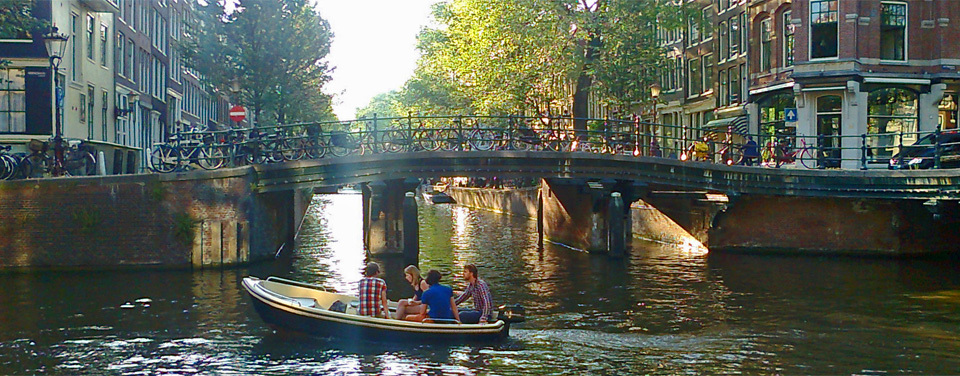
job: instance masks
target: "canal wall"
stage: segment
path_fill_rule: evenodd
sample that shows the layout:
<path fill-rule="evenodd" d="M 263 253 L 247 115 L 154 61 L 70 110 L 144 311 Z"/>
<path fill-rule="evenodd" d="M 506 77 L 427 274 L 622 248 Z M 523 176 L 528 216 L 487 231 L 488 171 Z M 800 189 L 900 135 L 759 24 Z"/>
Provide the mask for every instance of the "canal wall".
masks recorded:
<path fill-rule="evenodd" d="M 252 168 L 236 168 L 203 173 L 151 174 L 10 181 L 0 182 L 0 268 L 43 267 L 107 267 L 132 266 L 207 267 L 272 258 L 282 244 L 290 244 L 312 194 L 308 190 L 267 193 L 255 193 L 255 175 Z"/>

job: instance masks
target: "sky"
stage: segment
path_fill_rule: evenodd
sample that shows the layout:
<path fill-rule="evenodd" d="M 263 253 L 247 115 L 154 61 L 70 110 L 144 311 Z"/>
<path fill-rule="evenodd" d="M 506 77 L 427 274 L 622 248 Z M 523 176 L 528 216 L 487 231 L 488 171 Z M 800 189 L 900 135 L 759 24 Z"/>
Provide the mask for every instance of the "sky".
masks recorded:
<path fill-rule="evenodd" d="M 375 95 L 393 90 L 399 90 L 414 71 L 418 54 L 416 47 L 416 36 L 421 28 L 430 22 L 430 5 L 439 0 L 316 0 L 316 8 L 322 17 L 330 23 L 334 36 L 328 60 L 335 69 L 325 91 L 334 95 L 333 109 L 340 120 L 354 119 L 357 108 L 366 106 Z"/>

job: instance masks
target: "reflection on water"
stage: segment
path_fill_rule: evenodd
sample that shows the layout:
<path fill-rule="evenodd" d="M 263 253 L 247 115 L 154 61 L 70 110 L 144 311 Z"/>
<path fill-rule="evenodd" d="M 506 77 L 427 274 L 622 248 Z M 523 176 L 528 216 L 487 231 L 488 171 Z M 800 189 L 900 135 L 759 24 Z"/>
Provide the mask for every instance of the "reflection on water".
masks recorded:
<path fill-rule="evenodd" d="M 458 274 L 462 264 L 475 263 L 493 288 L 496 303 L 521 303 L 528 308 L 528 321 L 513 328 L 510 341 L 487 345 L 376 344 L 349 338 L 320 338 L 273 330 L 262 324 L 238 284 L 244 275 L 277 275 L 316 283 L 352 294 L 365 262 L 358 195 L 316 196 L 296 250 L 274 261 L 239 269 L 206 271 L 41 272 L 0 274 L 0 374 L 468 374 L 810 374 L 955 374 L 960 367 L 960 278 L 956 259 L 907 260 L 707 254 L 693 249 L 635 241 L 631 258 L 614 260 L 548 244 L 538 250 L 534 221 L 446 205 L 421 205 L 421 268 L 442 270 L 445 281 L 462 290 Z M 402 278 L 402 257 L 381 257 L 392 300 L 412 295 Z M 149 305 L 135 302 L 149 297 Z"/>

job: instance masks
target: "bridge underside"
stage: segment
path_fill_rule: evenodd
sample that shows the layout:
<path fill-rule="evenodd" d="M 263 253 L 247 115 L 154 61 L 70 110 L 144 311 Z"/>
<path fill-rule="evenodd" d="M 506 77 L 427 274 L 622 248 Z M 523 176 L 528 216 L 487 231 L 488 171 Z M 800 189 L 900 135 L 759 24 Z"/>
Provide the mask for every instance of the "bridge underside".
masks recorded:
<path fill-rule="evenodd" d="M 610 251 L 610 226 L 657 231 L 638 235 L 655 238 L 671 231 L 670 226 L 683 229 L 686 233 L 673 239 L 694 238 L 713 250 L 743 251 L 814 252 L 902 255 L 955 251 L 957 222 L 958 174 L 951 170 L 899 172 L 893 171 L 776 170 L 684 162 L 654 158 L 584 155 L 574 153 L 484 152 L 428 152 L 385 156 L 377 155 L 346 157 L 333 164 L 323 160 L 290 163 L 283 167 L 267 166 L 258 169 L 260 190 L 267 191 L 303 187 L 375 182 L 373 186 L 398 185 L 389 181 L 414 181 L 420 178 L 455 176 L 547 179 L 538 201 L 531 205 L 542 207 L 540 217 L 545 238 L 590 251 Z M 632 202 L 649 209 L 638 216 L 637 211 L 610 215 L 610 193 L 619 192 L 627 208 Z M 382 231 L 391 239 L 372 240 L 367 249 L 400 252 L 403 246 L 380 246 L 376 244 L 402 244 L 402 231 Z M 400 230 L 401 215 L 385 213 L 385 220 Z M 403 192 L 412 190 L 410 183 L 387 196 L 399 203 Z"/>

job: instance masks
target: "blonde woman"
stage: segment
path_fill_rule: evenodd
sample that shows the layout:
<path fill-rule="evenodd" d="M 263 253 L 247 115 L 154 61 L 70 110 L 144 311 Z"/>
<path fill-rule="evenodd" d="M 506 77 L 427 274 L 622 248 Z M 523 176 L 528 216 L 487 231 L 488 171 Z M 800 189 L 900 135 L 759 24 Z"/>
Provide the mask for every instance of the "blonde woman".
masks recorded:
<path fill-rule="evenodd" d="M 414 290 L 414 296 L 409 299 L 403 299 L 398 302 L 396 313 L 396 318 L 402 320 L 409 316 L 413 316 L 417 317 L 422 316 L 425 311 L 426 306 L 421 301 L 422 293 L 430 287 L 421 276 L 419 269 L 413 265 L 409 265 L 403 271 L 406 279 Z"/>

